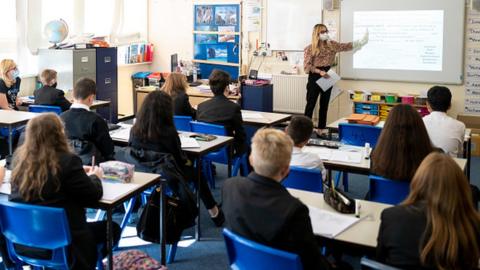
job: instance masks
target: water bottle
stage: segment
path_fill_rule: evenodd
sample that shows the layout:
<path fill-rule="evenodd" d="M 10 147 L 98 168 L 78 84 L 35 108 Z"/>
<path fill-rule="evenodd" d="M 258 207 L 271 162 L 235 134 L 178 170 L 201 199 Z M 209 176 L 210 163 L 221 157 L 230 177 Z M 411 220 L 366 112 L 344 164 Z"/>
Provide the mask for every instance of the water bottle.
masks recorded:
<path fill-rule="evenodd" d="M 196 82 L 197 80 L 197 70 L 196 66 L 193 66 L 192 71 L 193 75 L 192 73 L 193 77 L 193 82 Z"/>

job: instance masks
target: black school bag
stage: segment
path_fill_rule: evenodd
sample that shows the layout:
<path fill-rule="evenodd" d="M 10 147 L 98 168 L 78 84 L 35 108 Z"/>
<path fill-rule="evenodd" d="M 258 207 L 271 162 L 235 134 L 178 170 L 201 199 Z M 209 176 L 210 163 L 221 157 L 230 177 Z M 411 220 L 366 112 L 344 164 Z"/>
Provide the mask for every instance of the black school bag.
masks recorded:
<path fill-rule="evenodd" d="M 116 157 L 118 159 L 135 165 L 136 171 L 146 172 L 160 174 L 166 181 L 166 189 L 164 193 L 166 199 L 165 208 L 166 214 L 166 243 L 171 244 L 179 241 L 183 230 L 191 227 L 195 225 L 195 220 L 198 214 L 195 197 L 188 186 L 183 173 L 179 170 L 174 158 L 171 154 L 140 149 L 126 148 L 123 153 Z M 160 215 L 160 194 L 161 190 L 159 186 L 152 191 L 147 204 L 141 212 L 139 220 L 137 224 L 137 235 L 142 239 L 149 242 L 160 243 L 159 221 Z"/>

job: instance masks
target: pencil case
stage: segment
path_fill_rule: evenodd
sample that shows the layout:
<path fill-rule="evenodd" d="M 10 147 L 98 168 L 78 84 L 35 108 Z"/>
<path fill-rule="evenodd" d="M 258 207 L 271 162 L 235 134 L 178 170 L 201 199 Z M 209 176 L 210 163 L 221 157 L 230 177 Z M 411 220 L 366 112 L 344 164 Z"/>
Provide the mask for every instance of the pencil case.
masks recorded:
<path fill-rule="evenodd" d="M 101 167 L 104 173 L 104 178 L 107 179 L 115 180 L 127 183 L 130 183 L 133 177 L 134 170 L 135 166 L 132 164 L 122 162 L 118 161 L 109 161 L 98 164 Z"/>

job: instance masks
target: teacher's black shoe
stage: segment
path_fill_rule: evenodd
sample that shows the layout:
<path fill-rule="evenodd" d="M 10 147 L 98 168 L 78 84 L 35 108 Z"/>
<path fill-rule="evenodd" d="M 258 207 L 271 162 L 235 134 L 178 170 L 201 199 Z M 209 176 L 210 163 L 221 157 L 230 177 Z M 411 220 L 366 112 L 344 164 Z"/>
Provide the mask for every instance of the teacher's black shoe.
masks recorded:
<path fill-rule="evenodd" d="M 211 217 L 212 220 L 216 226 L 217 227 L 222 227 L 225 221 L 225 217 L 223 212 L 219 206 L 218 210 L 218 214 L 214 217 Z"/>

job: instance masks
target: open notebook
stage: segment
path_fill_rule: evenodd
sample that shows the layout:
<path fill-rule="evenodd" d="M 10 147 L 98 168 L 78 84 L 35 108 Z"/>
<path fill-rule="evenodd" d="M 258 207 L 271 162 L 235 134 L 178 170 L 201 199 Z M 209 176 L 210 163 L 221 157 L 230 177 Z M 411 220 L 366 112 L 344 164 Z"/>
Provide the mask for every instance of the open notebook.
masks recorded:
<path fill-rule="evenodd" d="M 310 206 L 307 206 L 309 210 L 309 214 L 311 221 L 313 229 L 314 234 L 323 236 L 329 238 L 333 238 L 335 237 L 359 221 L 361 219 L 350 215 L 341 214 L 325 210 Z"/>

